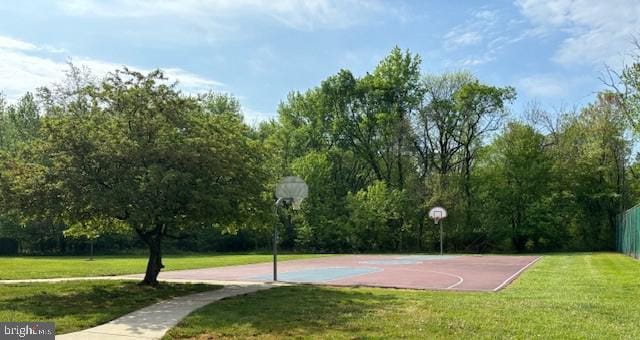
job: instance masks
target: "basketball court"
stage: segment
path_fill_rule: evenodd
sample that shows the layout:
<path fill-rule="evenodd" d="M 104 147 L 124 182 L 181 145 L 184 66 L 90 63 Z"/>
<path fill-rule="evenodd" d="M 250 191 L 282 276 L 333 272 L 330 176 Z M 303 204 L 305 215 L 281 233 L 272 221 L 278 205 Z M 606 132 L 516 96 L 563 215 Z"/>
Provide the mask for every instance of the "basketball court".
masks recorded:
<path fill-rule="evenodd" d="M 497 291 L 506 286 L 525 270 L 541 258 L 536 256 L 465 255 L 342 255 L 300 260 L 282 261 L 278 263 L 278 279 L 283 282 L 343 286 L 362 286 L 415 289 L 442 290 Z M 189 280 L 198 281 L 206 280 L 217 281 L 239 281 L 270 282 L 273 277 L 273 263 L 261 263 L 257 264 L 201 269 L 160 272 L 159 279 Z"/>
<path fill-rule="evenodd" d="M 283 282 L 343 286 L 361 286 L 416 289 L 491 291 L 497 291 L 505 287 L 526 269 L 541 258 L 537 256 L 517 256 L 443 255 L 443 223 L 447 216 L 446 208 L 435 206 L 429 212 L 429 217 L 440 226 L 440 255 L 348 255 L 324 257 L 311 259 L 284 261 L 278 264 L 278 281 Z M 159 279 L 187 281 L 268 282 L 274 280 L 274 263 L 261 263 L 257 264 L 201 269 L 160 272 Z M 276 187 L 274 212 L 278 214 L 280 207 L 289 206 L 294 210 L 299 210 L 302 202 L 308 195 L 308 188 L 304 180 L 295 176 L 288 176 L 283 178 Z M 275 224 L 273 238 L 273 253 L 277 255 L 278 229 Z"/>

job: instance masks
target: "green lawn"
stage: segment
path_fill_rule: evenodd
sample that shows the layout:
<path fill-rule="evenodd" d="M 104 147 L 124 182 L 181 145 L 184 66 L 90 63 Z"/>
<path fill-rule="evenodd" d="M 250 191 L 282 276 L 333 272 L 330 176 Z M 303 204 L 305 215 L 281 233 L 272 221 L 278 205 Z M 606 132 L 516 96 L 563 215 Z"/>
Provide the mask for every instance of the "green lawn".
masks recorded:
<path fill-rule="evenodd" d="M 229 299 L 212 304 L 192 314 L 169 332 L 166 338 L 257 338 L 262 339 L 285 338 L 395 339 L 400 338 L 431 339 L 435 338 L 462 339 L 476 338 L 557 339 L 640 339 L 640 262 L 619 254 L 599 253 L 595 254 L 558 255 L 546 256 L 507 288 L 497 293 L 418 291 L 360 288 L 356 289 L 303 286 L 276 288 L 248 296 Z"/>
<path fill-rule="evenodd" d="M 96 256 L 93 261 L 88 261 L 86 257 L 67 257 L 43 256 L 41 257 L 0 257 L 0 279 L 20 279 L 43 278 L 95 276 L 141 273 L 145 271 L 147 258 L 143 256 Z M 197 255 L 168 255 L 164 257 L 165 271 L 173 270 L 203 268 L 247 264 L 272 261 L 271 255 L 265 254 L 251 254 L 247 255 L 229 254 L 199 254 Z M 279 260 L 288 260 L 323 256 L 321 255 L 295 254 L 284 254 L 278 256 Z"/>
<path fill-rule="evenodd" d="M 18 285 L 0 285 L 0 321 L 24 322 L 29 321 L 50 321 L 56 323 L 56 332 L 60 334 L 85 329 L 104 323 L 128 313 L 154 303 L 177 296 L 203 291 L 217 289 L 221 287 L 206 285 L 172 284 L 166 283 L 157 288 L 153 288 L 146 286 L 140 286 L 133 282 L 108 280 L 110 281 L 78 281 L 59 283 L 37 283 Z"/>

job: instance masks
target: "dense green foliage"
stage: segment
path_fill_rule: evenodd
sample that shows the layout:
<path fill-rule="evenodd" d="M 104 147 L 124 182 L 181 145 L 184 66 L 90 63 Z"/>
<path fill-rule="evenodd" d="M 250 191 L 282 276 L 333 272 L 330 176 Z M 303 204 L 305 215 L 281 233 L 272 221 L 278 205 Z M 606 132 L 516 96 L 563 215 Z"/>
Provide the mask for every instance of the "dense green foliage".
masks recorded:
<path fill-rule="evenodd" d="M 505 289 L 497 293 L 477 292 L 439 292 L 359 288 L 334 288 L 305 286 L 277 288 L 239 298 L 232 298 L 209 305 L 187 317 L 166 335 L 165 339 L 200 338 L 244 338 L 267 339 L 279 338 L 374 339 L 441 339 L 528 339 L 533 338 L 556 339 L 632 339 L 640 337 L 640 326 L 637 321 L 640 305 L 633 302 L 640 298 L 640 262 L 619 254 L 576 254 L 546 256 Z"/>
<path fill-rule="evenodd" d="M 71 66 L 67 82 L 41 89 L 11 104 L 0 98 L 0 253 L 65 253 L 86 250 L 88 240 L 103 252 L 145 247 L 151 252 L 148 275 L 162 269 L 161 248 L 196 251 L 263 249 L 268 248 L 273 224 L 282 223 L 281 246 L 289 250 L 335 252 L 435 251 L 439 234 L 426 214 L 433 205 L 443 205 L 450 212 L 445 224 L 445 249 L 457 252 L 581 250 L 613 249 L 615 215 L 636 202 L 640 188 L 638 162 L 632 157 L 638 118 L 638 60 L 620 73 L 619 86 L 599 94 L 594 102 L 574 112 L 547 113 L 537 109 L 513 113 L 509 106 L 516 96 L 514 88 L 489 85 L 467 72 L 423 75 L 421 57 L 395 47 L 370 73 L 358 76 L 344 69 L 303 93 L 292 92 L 278 109 L 278 117 L 251 128 L 243 122 L 239 102 L 231 95 L 211 93 L 193 96 L 183 94 L 157 71 L 146 75 L 123 69 L 97 82 L 82 69 Z M 285 208 L 277 219 L 272 210 L 273 186 L 283 175 L 301 175 L 311 188 L 299 214 Z"/>
<path fill-rule="evenodd" d="M 97 85 L 89 84 L 77 92 L 78 98 L 68 106 L 64 103 L 52 103 L 47 114 L 39 119 L 38 136 L 18 146 L 16 157 L 5 156 L 0 177 L 4 192 L 3 207 L 25 220 L 39 221 L 45 219 L 68 226 L 70 235 L 84 235 L 92 239 L 106 232 L 134 232 L 148 246 L 150 253 L 145 283 L 157 285 L 157 275 L 163 266 L 161 257 L 162 241 L 166 238 L 181 239 L 192 230 L 219 227 L 229 228 L 254 221 L 263 215 L 265 201 L 261 195 L 266 178 L 261 163 L 263 156 L 256 142 L 250 138 L 250 131 L 237 113 L 233 102 L 223 96 L 207 95 L 198 98 L 186 97 L 164 82 L 162 73 L 158 71 L 146 75 L 126 70 L 113 73 Z"/>
<path fill-rule="evenodd" d="M 447 207 L 450 216 L 446 221 L 446 247 L 451 251 L 531 251 L 609 249 L 613 247 L 615 215 L 636 200 L 637 185 L 630 160 L 633 144 L 629 137 L 630 125 L 625 116 L 624 96 L 608 92 L 600 93 L 596 102 L 575 113 L 551 114 L 534 109 L 525 112 L 528 119 L 518 120 L 511 116 L 507 104 L 516 96 L 512 88 L 486 85 L 467 72 L 438 75 L 420 75 L 420 57 L 396 48 L 370 73 L 358 78 L 345 69 L 304 93 L 292 93 L 279 109 L 279 121 L 261 125 L 266 143 L 279 157 L 271 161 L 281 174 L 294 173 L 308 181 L 314 190 L 297 219 L 294 243 L 301 248 L 325 251 L 432 251 L 437 249 L 437 230 L 425 215 L 433 205 Z"/>
<path fill-rule="evenodd" d="M 161 287 L 153 288 L 138 285 L 134 282 L 128 281 L 71 281 L 58 283 L 37 283 L 14 285 L 0 285 L 0 319 L 25 322 L 46 320 L 55 323 L 57 335 L 86 329 L 105 323 L 123 315 L 155 303 L 178 296 L 217 289 L 219 286 L 195 284 L 166 284 Z"/>

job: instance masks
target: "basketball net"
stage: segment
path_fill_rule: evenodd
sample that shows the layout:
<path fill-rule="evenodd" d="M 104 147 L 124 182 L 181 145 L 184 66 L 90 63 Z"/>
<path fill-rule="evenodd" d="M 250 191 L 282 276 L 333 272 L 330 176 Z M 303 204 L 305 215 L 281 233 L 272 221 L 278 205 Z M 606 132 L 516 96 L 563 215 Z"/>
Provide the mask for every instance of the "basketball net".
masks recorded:
<path fill-rule="evenodd" d="M 291 202 L 291 206 L 293 210 L 300 210 L 302 202 L 302 199 L 293 199 Z"/>

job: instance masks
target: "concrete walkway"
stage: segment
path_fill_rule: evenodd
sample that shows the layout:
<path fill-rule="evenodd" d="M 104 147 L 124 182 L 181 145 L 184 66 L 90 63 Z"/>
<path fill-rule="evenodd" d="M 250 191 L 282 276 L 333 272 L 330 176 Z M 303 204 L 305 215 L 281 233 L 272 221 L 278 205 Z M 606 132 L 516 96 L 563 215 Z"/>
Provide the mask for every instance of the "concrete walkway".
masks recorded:
<path fill-rule="evenodd" d="M 274 285 L 253 283 L 244 285 L 230 285 L 217 290 L 198 293 L 186 296 L 178 297 L 152 305 L 126 315 L 102 325 L 81 331 L 57 336 L 56 339 L 66 340 L 131 339 L 160 339 L 168 330 L 193 311 L 213 302 L 229 297 L 247 294 L 270 288 Z"/>

